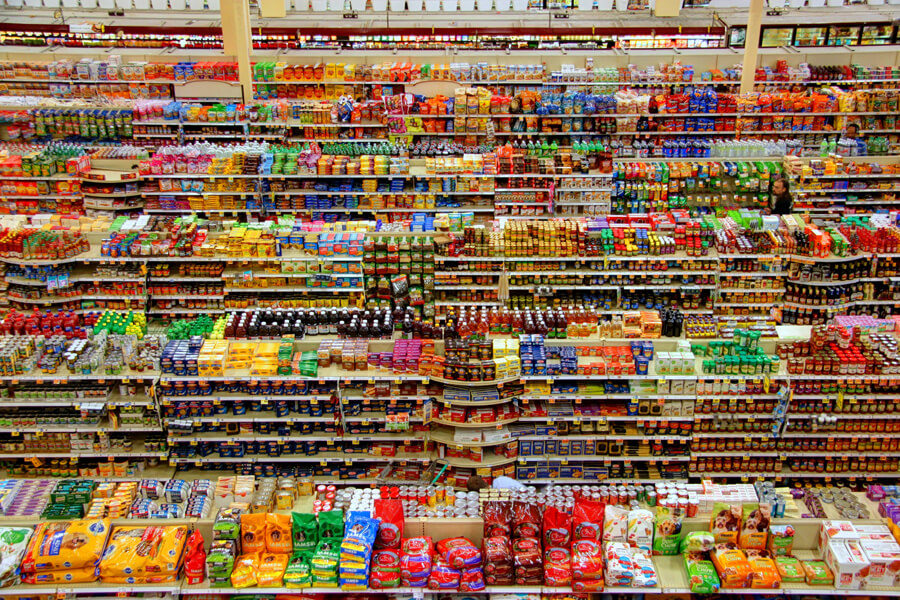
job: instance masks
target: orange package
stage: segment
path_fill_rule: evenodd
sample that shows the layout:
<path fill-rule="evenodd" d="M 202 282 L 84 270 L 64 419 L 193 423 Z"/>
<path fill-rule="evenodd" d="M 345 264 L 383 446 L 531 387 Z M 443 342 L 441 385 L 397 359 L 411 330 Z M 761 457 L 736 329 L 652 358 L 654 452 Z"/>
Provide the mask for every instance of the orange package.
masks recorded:
<path fill-rule="evenodd" d="M 759 555 L 761 556 L 751 556 L 747 559 L 749 563 L 751 571 L 750 580 L 750 587 L 756 589 L 778 589 L 781 585 L 781 578 L 774 560 L 767 556 Z M 760 554 L 766 553 L 761 551 Z"/>
<path fill-rule="evenodd" d="M 265 550 L 270 553 L 279 553 L 290 554 L 292 551 L 292 528 L 291 516 L 279 514 L 269 513 L 266 517 Z"/>
<path fill-rule="evenodd" d="M 721 588 L 746 588 L 750 585 L 751 567 L 744 553 L 732 544 L 717 544 L 711 554 L 711 558 L 721 579 Z"/>

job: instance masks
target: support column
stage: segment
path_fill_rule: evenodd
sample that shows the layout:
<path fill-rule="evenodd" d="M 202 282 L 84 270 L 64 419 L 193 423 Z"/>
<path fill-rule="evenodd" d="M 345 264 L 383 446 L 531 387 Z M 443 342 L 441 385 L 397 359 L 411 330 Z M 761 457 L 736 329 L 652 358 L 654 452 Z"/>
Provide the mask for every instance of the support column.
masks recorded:
<path fill-rule="evenodd" d="M 224 54 L 236 57 L 238 64 L 240 85 L 242 86 L 244 102 L 249 102 L 253 99 L 252 90 L 252 78 L 250 56 L 252 49 L 252 42 L 250 25 L 249 0 L 221 0 L 220 4 L 224 47 Z"/>
<path fill-rule="evenodd" d="M 752 92 L 754 81 L 760 37 L 760 30 L 761 20 L 764 8 L 764 0 L 750 0 L 747 26 L 745 39 L 743 67 L 740 91 L 742 94 Z"/>

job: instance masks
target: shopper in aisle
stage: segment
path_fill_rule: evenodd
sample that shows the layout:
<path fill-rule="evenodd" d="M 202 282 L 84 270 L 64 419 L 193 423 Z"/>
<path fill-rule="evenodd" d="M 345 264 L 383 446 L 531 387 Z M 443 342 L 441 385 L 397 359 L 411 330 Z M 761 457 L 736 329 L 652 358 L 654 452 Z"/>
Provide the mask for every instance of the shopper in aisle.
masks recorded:
<path fill-rule="evenodd" d="M 846 139 L 853 140 L 857 140 L 859 133 L 859 126 L 855 123 L 851 123 L 846 126 L 842 137 Z"/>
<path fill-rule="evenodd" d="M 493 485 L 488 485 L 482 477 L 477 475 L 474 475 L 468 479 L 467 488 L 470 491 L 478 491 L 485 488 L 502 489 L 522 489 L 526 486 L 516 480 L 509 477 L 503 476 L 493 478 Z"/>
<path fill-rule="evenodd" d="M 790 214 L 792 212 L 793 200 L 789 190 L 789 184 L 787 180 L 779 177 L 773 181 L 771 188 L 770 204 L 769 205 L 771 214 L 780 215 Z"/>

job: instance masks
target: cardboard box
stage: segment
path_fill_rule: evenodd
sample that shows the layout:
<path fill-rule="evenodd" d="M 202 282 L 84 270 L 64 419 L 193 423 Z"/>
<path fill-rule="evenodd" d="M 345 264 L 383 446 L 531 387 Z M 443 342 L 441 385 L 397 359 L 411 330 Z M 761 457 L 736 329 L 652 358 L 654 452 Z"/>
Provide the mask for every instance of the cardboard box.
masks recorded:
<path fill-rule="evenodd" d="M 856 540 L 860 539 L 860 535 L 851 521 L 832 520 L 824 520 L 820 526 L 819 539 L 819 544 L 820 556 L 824 557 L 825 551 L 829 541 L 834 540 L 840 541 L 847 540 Z"/>
<path fill-rule="evenodd" d="M 845 540 L 831 539 L 827 544 L 825 551 L 825 561 L 834 574 L 835 582 L 835 588 L 842 589 L 861 589 L 864 585 L 870 569 L 870 564 L 857 540 L 849 539 Z"/>
<path fill-rule="evenodd" d="M 900 545 L 893 541 L 886 541 L 866 539 L 861 539 L 859 544 L 870 564 L 870 568 L 866 582 L 866 586 L 896 586 L 900 577 Z"/>

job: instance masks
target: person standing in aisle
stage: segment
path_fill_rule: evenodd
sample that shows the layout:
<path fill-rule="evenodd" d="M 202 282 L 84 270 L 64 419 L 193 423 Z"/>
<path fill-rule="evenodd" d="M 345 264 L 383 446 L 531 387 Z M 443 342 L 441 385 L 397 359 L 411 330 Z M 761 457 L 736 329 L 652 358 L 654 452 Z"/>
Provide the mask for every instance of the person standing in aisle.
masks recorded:
<path fill-rule="evenodd" d="M 846 126 L 842 137 L 846 139 L 853 140 L 857 140 L 859 133 L 859 126 L 855 123 L 851 123 Z"/>
<path fill-rule="evenodd" d="M 789 184 L 786 179 L 779 177 L 773 181 L 771 188 L 770 201 L 770 210 L 771 214 L 780 215 L 784 215 L 791 214 L 793 206 L 793 200 L 789 190 Z"/>

